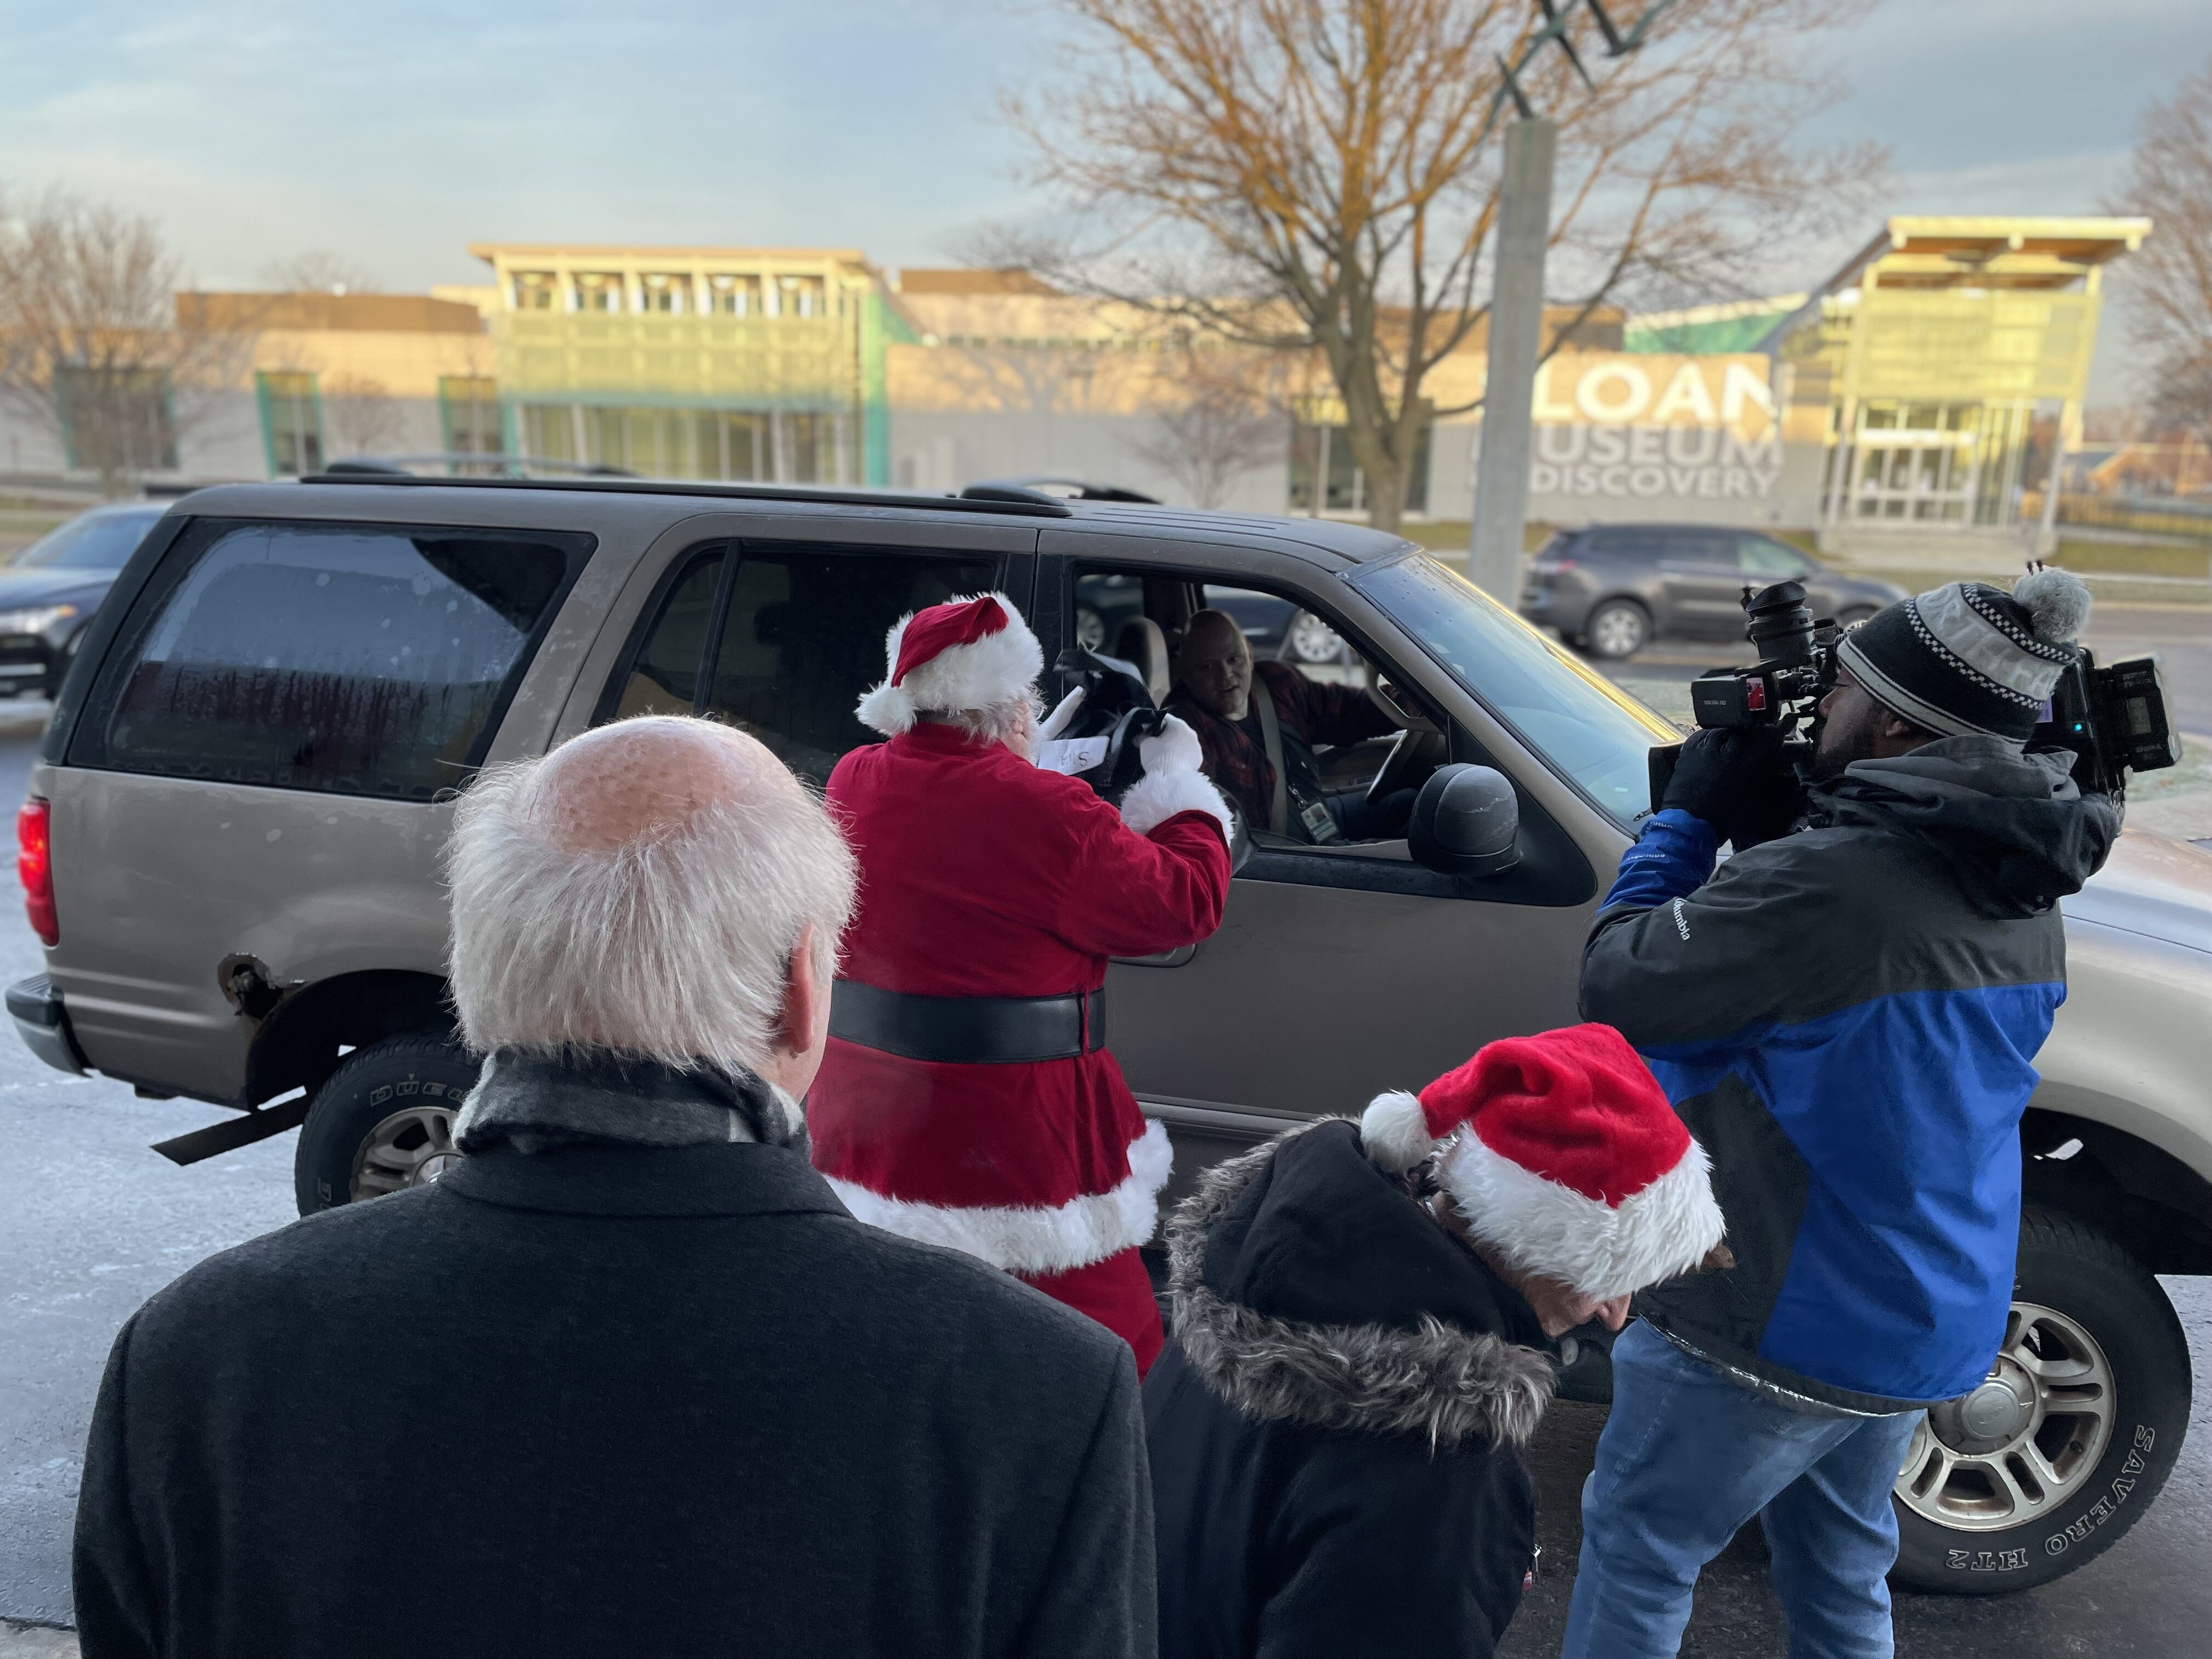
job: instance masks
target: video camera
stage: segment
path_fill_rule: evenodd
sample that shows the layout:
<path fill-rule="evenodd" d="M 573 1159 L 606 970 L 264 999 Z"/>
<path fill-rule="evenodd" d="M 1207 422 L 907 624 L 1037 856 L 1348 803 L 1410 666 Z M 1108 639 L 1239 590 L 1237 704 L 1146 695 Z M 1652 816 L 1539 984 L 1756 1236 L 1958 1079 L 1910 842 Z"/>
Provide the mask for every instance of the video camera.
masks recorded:
<path fill-rule="evenodd" d="M 1792 580 L 1742 592 L 1747 638 L 1762 653 L 1751 666 L 1710 670 L 1690 683 L 1693 718 L 1705 730 L 1777 724 L 1784 736 L 1784 752 L 1794 764 L 1811 759 L 1819 703 L 1836 683 L 1836 644 L 1844 631 L 1831 619 L 1814 620 L 1801 583 Z M 2127 773 L 2170 768 L 2179 760 L 2179 742 L 2171 727 L 2160 669 L 2155 659 L 2143 656 L 2100 667 L 2087 647 L 2079 648 L 2076 661 L 2065 670 L 2028 743 L 2028 748 L 2066 748 L 2076 756 L 2071 773 L 2079 788 L 2123 801 Z M 1650 753 L 1651 799 L 1656 806 L 1672 775 L 1681 745 L 1656 746 Z"/>
<path fill-rule="evenodd" d="M 1747 616 L 1747 638 L 1761 650 L 1760 660 L 1747 667 L 1716 668 L 1699 676 L 1689 684 L 1693 717 L 1699 728 L 1714 729 L 1773 725 L 1783 732 L 1784 755 L 1793 765 L 1811 759 L 1816 707 L 1835 684 L 1834 646 L 1842 631 L 1832 619 L 1814 620 L 1801 582 L 1787 580 L 1755 591 L 1747 585 L 1741 601 Z M 1681 749 L 1680 743 L 1653 747 L 1649 756 L 1651 799 L 1655 811 L 1670 781 Z"/>

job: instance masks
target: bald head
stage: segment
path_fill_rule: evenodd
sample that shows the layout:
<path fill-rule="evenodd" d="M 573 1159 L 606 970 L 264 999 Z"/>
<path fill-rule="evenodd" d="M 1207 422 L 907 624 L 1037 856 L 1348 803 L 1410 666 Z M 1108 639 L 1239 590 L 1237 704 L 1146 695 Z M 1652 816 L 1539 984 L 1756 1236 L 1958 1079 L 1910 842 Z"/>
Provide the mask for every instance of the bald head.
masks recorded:
<path fill-rule="evenodd" d="M 797 1097 L 817 1062 L 838 944 L 853 909 L 856 873 L 851 851 L 823 805 L 757 739 L 730 728 L 689 718 L 653 716 L 617 722 L 580 735 L 546 756 L 479 777 L 460 799 L 447 859 L 453 909 L 451 984 L 465 1037 L 481 1053 L 611 1051 L 684 1067 L 702 1062 L 761 1075 Z"/>
<path fill-rule="evenodd" d="M 1254 665 L 1241 628 L 1232 617 L 1217 610 L 1198 611 L 1187 623 L 1177 668 L 1177 680 L 1198 702 L 1222 719 L 1241 721 L 1248 717 Z"/>
<path fill-rule="evenodd" d="M 653 716 L 624 721 L 586 732 L 554 750 L 538 770 L 531 793 L 531 812 L 553 848 L 572 854 L 603 853 L 627 844 L 657 842 L 684 832 L 708 810 L 772 796 L 788 797 L 800 788 L 790 772 L 757 740 L 733 728 L 690 718 Z"/>

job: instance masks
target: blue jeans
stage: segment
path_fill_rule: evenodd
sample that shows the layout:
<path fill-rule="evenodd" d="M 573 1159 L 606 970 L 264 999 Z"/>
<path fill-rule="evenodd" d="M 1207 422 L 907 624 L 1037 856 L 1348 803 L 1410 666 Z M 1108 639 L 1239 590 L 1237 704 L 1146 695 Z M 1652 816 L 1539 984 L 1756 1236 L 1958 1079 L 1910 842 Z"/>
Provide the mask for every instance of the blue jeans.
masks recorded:
<path fill-rule="evenodd" d="M 1698 1574 L 1753 1515 L 1760 1516 L 1771 1549 L 1771 1580 L 1788 1616 L 1790 1659 L 1890 1659 L 1893 1650 L 1887 1575 L 1897 1555 L 1898 1533 L 1890 1493 L 1922 1413 L 1869 1419 L 1818 1416 L 1796 1411 L 1688 1356 L 1640 1320 L 1624 1331 L 1613 1349 L 1613 1403 L 1583 1498 L 1583 1538 L 1564 1646 L 1564 1659 L 1669 1659 L 1678 1652 Z"/>

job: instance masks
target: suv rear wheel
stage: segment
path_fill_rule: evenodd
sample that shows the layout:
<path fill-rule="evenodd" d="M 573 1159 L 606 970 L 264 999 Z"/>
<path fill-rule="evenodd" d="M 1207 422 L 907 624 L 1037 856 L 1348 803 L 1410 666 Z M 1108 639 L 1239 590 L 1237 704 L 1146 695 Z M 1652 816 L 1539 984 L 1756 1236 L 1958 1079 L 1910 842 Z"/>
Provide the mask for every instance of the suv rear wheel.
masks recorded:
<path fill-rule="evenodd" d="M 1632 656 L 1650 641 L 1651 629 L 1650 617 L 1642 605 L 1631 599 L 1611 599 L 1594 608 L 1585 622 L 1583 638 L 1586 649 L 1594 656 L 1608 660 L 1618 660 Z"/>
<path fill-rule="evenodd" d="M 457 1044 L 443 1036 L 422 1034 L 392 1038 L 362 1048 L 345 1059 L 314 1096 L 295 1149 L 295 1202 L 301 1215 L 435 1181 L 458 1156 L 452 1146 L 452 1123 L 477 1079 L 478 1067 Z"/>
<path fill-rule="evenodd" d="M 2175 1463 L 2190 1412 L 2192 1368 L 2185 1337 L 2170 1302 L 2153 1276 L 2109 1238 L 2072 1218 L 2030 1209 L 2022 1219 L 2014 1300 L 2000 1353 L 1985 1382 L 1962 1399 L 1936 1408 L 1916 1437 L 1894 1492 L 1901 1538 L 1895 1578 L 1919 1589 L 1971 1594 L 2005 1593 L 2056 1580 L 2110 1547 L 2148 1508 Z"/>

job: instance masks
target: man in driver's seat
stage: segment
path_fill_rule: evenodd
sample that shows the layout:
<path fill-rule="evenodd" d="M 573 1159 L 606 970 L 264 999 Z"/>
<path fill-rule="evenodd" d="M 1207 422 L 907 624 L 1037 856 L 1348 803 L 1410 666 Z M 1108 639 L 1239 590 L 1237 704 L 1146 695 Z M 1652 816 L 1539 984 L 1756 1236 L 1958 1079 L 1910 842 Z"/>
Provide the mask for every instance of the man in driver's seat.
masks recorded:
<path fill-rule="evenodd" d="M 1315 753 L 1316 745 L 1344 745 L 1391 733 L 1398 724 L 1358 687 L 1316 683 L 1284 662 L 1254 663 L 1242 629 L 1225 612 L 1206 609 L 1194 615 L 1187 625 L 1168 708 L 1185 719 L 1201 740 L 1206 775 L 1236 801 L 1251 827 L 1312 844 L 1388 839 L 1404 834 L 1417 792 L 1407 788 L 1371 803 L 1364 787 L 1330 793 L 1324 786 Z"/>

